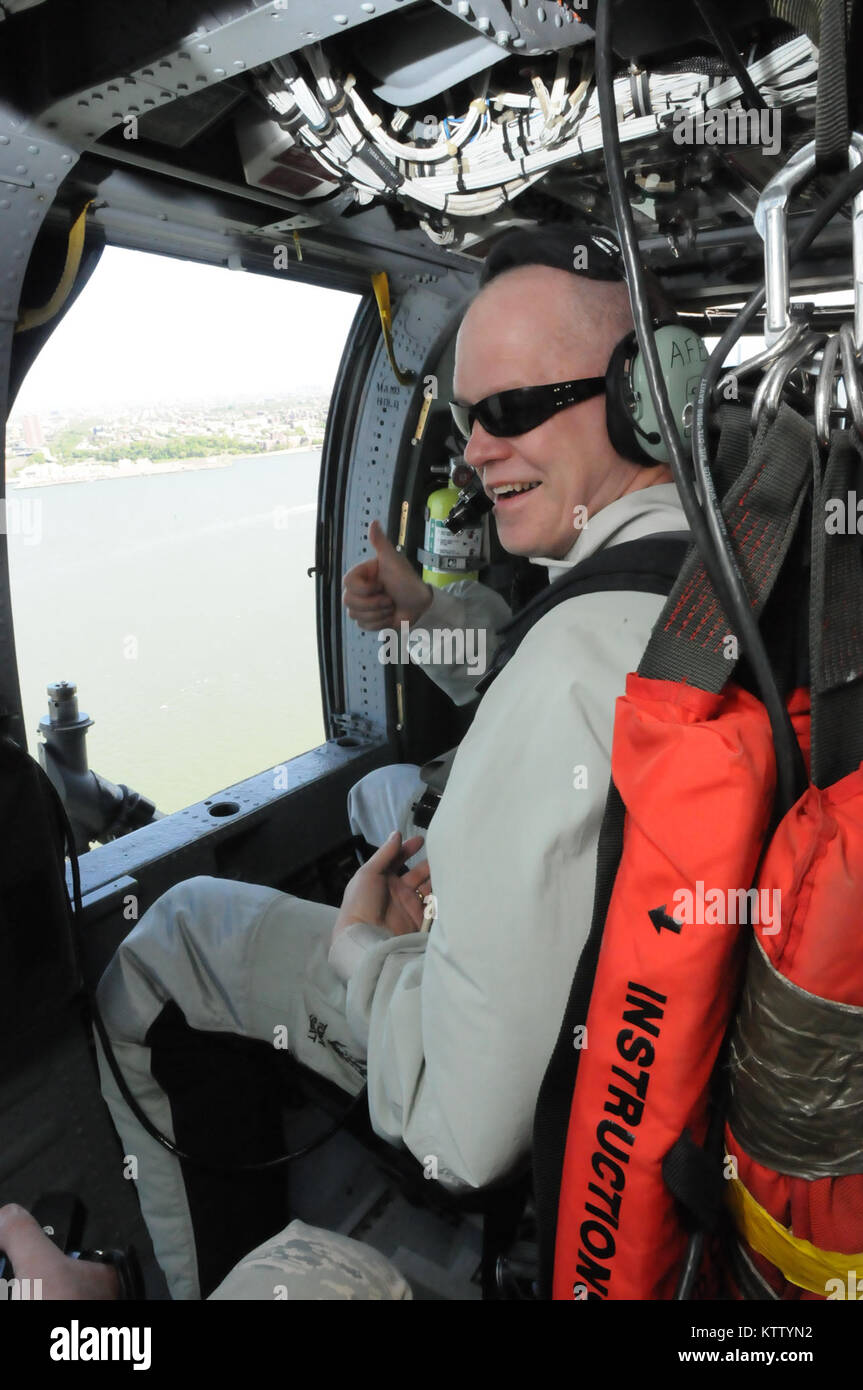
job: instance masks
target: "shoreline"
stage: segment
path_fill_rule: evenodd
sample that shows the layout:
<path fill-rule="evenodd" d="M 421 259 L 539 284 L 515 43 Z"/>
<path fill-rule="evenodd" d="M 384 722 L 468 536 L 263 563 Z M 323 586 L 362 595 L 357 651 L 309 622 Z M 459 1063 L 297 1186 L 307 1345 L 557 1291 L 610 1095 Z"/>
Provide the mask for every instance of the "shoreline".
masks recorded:
<path fill-rule="evenodd" d="M 41 469 L 52 470 L 51 476 L 19 480 L 17 473 L 10 474 L 6 479 L 7 489 L 12 491 L 72 483 L 83 483 L 125 478 L 153 476 L 161 474 L 231 467 L 238 462 L 310 453 L 322 447 L 309 445 L 294 449 L 265 451 L 253 454 L 221 454 L 196 458 L 153 460 L 113 464 L 96 461 L 82 461 L 78 464 L 60 465 L 49 463 L 34 465 Z M 58 476 L 53 470 L 62 467 L 62 474 Z"/>

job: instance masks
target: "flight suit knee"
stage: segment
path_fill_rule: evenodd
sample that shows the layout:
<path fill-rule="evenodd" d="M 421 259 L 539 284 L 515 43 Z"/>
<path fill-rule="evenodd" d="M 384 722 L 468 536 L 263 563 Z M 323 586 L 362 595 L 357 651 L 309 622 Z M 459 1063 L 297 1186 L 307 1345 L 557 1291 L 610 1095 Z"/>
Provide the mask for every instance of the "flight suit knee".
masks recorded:
<path fill-rule="evenodd" d="M 168 1001 L 176 1003 L 192 1026 L 201 1030 L 245 1032 L 240 1010 L 252 956 L 255 928 L 264 915 L 286 897 L 275 889 L 199 875 L 172 886 L 153 903 L 118 948 L 101 980 L 96 994 L 109 1034 L 121 1040 L 142 1042 L 151 1024 Z"/>

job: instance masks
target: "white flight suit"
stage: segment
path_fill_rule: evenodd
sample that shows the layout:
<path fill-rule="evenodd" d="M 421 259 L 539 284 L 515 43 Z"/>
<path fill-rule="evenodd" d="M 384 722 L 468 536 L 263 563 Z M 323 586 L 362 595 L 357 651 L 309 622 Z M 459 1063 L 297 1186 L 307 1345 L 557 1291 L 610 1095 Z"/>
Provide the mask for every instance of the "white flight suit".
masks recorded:
<path fill-rule="evenodd" d="M 451 1190 L 479 1188 L 504 1177 L 528 1160 L 535 1104 L 591 918 L 597 841 L 608 788 L 615 698 L 624 692 L 626 674 L 636 669 L 664 599 L 644 592 L 599 592 L 566 600 L 538 621 L 484 696 L 457 755 L 425 843 L 438 914 L 429 933 L 394 937 L 376 924 L 355 924 L 329 945 L 337 910 L 259 886 L 207 878 L 181 882 L 153 904 L 120 947 L 99 985 L 99 1000 L 125 1077 L 141 1105 L 165 1133 L 172 1134 L 168 1099 L 150 1075 L 146 1032 L 169 1000 L 176 1002 L 191 1028 L 272 1040 L 281 1027 L 296 1058 L 356 1094 L 367 1070 L 369 1111 L 375 1133 L 411 1152 Z M 139 1156 L 138 1197 L 173 1298 L 199 1298 L 192 1228 L 179 1166 L 133 1119 L 102 1062 L 103 1088 L 126 1152 Z M 688 529 L 675 486 L 667 483 L 625 495 L 590 519 L 564 560 L 536 559 L 549 567 L 550 579 L 602 548 L 656 533 Z M 510 615 L 504 600 L 478 582 L 464 581 L 437 593 L 417 627 L 486 627 L 489 660 L 494 648 L 493 630 Z M 479 676 L 462 669 L 426 666 L 427 673 L 458 703 L 467 703 Z M 392 801 L 406 829 L 407 783 Z"/>

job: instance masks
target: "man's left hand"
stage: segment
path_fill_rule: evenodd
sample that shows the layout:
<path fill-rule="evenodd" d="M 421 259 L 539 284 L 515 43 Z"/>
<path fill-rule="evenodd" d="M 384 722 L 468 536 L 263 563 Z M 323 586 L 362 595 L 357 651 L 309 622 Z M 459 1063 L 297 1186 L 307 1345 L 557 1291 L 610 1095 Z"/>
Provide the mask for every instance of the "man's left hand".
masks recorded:
<path fill-rule="evenodd" d="M 423 843 L 423 837 L 416 836 L 402 842 L 400 832 L 395 831 L 348 883 L 332 936 L 354 923 L 363 922 L 382 926 L 395 935 L 416 933 L 422 928 L 424 909 L 423 899 L 431 890 L 428 861 L 423 861 L 401 876 L 400 871 L 405 861 L 417 853 Z"/>

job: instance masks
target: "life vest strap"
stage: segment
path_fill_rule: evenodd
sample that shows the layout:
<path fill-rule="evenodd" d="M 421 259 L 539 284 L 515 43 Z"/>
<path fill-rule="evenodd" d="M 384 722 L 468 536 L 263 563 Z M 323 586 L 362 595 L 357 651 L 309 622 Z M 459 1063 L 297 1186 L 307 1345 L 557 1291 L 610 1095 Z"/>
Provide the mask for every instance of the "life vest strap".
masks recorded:
<path fill-rule="evenodd" d="M 723 1182 L 721 1169 L 715 1160 L 716 1155 L 696 1142 L 688 1129 L 684 1129 L 678 1139 L 665 1156 L 662 1163 L 662 1175 L 668 1189 L 679 1203 L 696 1218 L 699 1229 L 709 1233 L 718 1229 L 723 1207 Z"/>
<path fill-rule="evenodd" d="M 846 1281 L 849 1273 L 863 1268 L 863 1252 L 852 1254 L 822 1250 L 805 1240 L 794 1236 L 790 1230 L 779 1223 L 756 1200 L 739 1179 L 730 1179 L 727 1188 L 727 1201 L 739 1235 L 755 1251 L 773 1264 L 788 1282 L 825 1298 L 827 1281 L 836 1278 Z"/>

